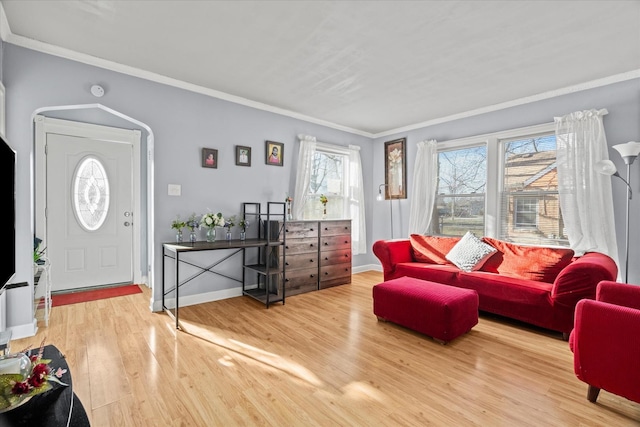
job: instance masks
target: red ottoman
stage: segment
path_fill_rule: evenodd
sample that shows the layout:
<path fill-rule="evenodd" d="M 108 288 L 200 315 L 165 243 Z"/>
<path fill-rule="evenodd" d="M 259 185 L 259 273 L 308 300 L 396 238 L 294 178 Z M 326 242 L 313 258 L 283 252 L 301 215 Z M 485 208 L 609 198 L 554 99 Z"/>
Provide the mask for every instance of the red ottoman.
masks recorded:
<path fill-rule="evenodd" d="M 479 299 L 476 291 L 427 281 L 408 277 L 402 277 L 378 284 L 373 287 L 373 311 L 379 320 L 389 321 L 432 337 L 437 341 L 445 343 L 454 339 L 472 329 L 478 322 L 478 309 Z"/>

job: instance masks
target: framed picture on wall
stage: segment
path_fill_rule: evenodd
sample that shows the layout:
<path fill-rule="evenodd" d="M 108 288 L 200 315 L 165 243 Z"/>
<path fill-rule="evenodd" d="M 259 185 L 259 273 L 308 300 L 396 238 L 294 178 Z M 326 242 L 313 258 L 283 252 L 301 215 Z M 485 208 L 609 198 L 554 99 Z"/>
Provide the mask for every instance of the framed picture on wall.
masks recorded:
<path fill-rule="evenodd" d="M 266 164 L 276 166 L 283 166 L 284 150 L 284 144 L 282 143 L 270 141 L 266 141 Z"/>
<path fill-rule="evenodd" d="M 384 146 L 385 172 L 385 199 L 407 199 L 406 190 L 406 138 L 402 138 L 391 141 L 385 142 Z"/>
<path fill-rule="evenodd" d="M 209 168 L 217 168 L 218 160 L 218 150 L 209 148 L 202 148 L 202 167 Z"/>
<path fill-rule="evenodd" d="M 236 157 L 235 164 L 241 166 L 251 166 L 251 147 L 245 146 L 236 146 Z"/>

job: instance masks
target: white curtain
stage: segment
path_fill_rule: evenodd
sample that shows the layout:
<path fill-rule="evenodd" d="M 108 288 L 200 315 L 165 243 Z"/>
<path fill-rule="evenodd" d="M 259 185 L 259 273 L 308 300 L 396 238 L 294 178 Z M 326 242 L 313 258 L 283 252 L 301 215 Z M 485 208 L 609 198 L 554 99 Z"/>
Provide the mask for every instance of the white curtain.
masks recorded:
<path fill-rule="evenodd" d="M 304 207 L 308 199 L 313 161 L 318 145 L 344 153 L 347 152 L 349 157 L 349 168 L 348 177 L 343 177 L 347 180 L 348 192 L 348 212 L 343 213 L 352 220 L 352 254 L 366 253 L 366 230 L 364 196 L 360 147 L 350 145 L 348 149 L 342 146 L 317 142 L 315 137 L 306 135 L 299 135 L 300 145 L 296 177 L 292 217 L 298 220 L 304 219 Z"/>
<path fill-rule="evenodd" d="M 360 146 L 349 145 L 349 201 L 350 217 L 352 221 L 352 251 L 353 255 L 366 253 L 366 230 L 365 215 L 364 194 L 362 174 L 362 169 L 360 153 Z"/>
<path fill-rule="evenodd" d="M 411 203 L 408 230 L 410 234 L 428 234 L 432 231 L 430 227 L 437 189 L 438 166 L 437 142 L 434 140 L 419 142 L 415 163 L 411 199 Z"/>
<path fill-rule="evenodd" d="M 596 110 L 592 109 L 572 113 L 562 117 L 555 117 L 557 148 L 557 160 L 558 188 L 561 210 L 570 245 L 578 256 L 591 251 L 604 253 L 612 257 L 619 266 L 615 229 L 613 203 L 611 184 L 611 177 L 596 172 L 594 166 L 598 161 L 609 159 L 608 150 L 602 116 L 608 113 L 606 109 Z"/>
<path fill-rule="evenodd" d="M 293 210 L 292 215 L 294 219 L 303 219 L 304 207 L 307 201 L 307 196 L 309 193 L 312 163 L 316 148 L 316 138 L 311 136 L 303 135 L 299 135 L 300 145 L 297 168 L 295 187 L 293 202 Z"/>

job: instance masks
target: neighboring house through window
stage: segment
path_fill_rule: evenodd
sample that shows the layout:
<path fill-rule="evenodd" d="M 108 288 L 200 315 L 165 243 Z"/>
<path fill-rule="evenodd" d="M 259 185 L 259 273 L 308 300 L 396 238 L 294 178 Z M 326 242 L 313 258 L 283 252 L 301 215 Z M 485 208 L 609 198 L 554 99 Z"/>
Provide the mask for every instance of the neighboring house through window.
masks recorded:
<path fill-rule="evenodd" d="M 559 204 L 556 159 L 556 141 L 553 123 L 446 142 L 438 144 L 438 186 L 431 227 L 436 235 L 462 236 L 469 230 L 480 236 L 485 235 L 513 242 L 536 244 L 568 246 Z"/>

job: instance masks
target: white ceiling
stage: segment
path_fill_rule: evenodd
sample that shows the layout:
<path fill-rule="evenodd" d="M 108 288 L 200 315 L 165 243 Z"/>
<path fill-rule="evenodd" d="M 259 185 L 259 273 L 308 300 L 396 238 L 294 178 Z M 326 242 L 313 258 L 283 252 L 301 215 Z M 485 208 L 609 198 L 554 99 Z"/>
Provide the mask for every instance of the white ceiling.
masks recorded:
<path fill-rule="evenodd" d="M 9 28 L 0 29 L 5 41 L 171 84 L 370 136 L 375 136 L 467 114 L 472 114 L 609 82 L 640 76 L 640 1 L 206 1 L 3 1 L 2 2 Z"/>

